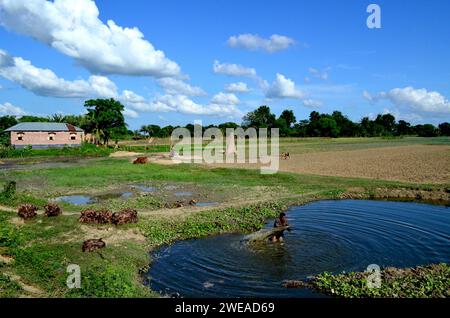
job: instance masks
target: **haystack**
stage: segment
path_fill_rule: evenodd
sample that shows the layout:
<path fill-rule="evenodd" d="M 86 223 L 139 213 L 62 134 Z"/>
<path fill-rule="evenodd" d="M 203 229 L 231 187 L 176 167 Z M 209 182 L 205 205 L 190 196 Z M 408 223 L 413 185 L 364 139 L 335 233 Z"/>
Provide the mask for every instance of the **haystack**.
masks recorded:
<path fill-rule="evenodd" d="M 35 206 L 31 204 L 22 204 L 18 209 L 18 216 L 24 219 L 29 219 L 33 218 L 37 215 L 37 211 L 39 209 Z"/>
<path fill-rule="evenodd" d="M 99 239 L 90 239 L 83 242 L 82 249 L 83 252 L 92 252 L 105 247 L 106 245 L 106 244 L 101 238 Z"/>
<path fill-rule="evenodd" d="M 137 223 L 138 221 L 138 214 L 136 210 L 132 209 L 125 209 L 119 212 L 113 213 L 111 220 L 113 224 L 118 225 L 126 224 L 131 223 Z"/>

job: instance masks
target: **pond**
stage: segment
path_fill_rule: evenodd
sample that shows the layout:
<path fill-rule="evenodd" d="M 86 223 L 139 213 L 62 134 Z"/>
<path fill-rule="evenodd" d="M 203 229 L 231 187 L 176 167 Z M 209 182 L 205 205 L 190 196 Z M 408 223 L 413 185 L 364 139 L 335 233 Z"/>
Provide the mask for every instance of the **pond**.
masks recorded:
<path fill-rule="evenodd" d="M 301 280 L 326 271 L 337 273 L 344 271 L 363 271 L 370 265 L 405 267 L 450 261 L 450 208 L 417 203 L 345 200 L 343 201 L 321 201 L 302 206 L 289 208 L 287 216 L 294 231 L 286 233 L 284 244 L 266 242 L 255 245 L 247 243 L 244 239 L 245 235 L 237 234 L 218 235 L 202 239 L 182 241 L 161 248 L 152 254 L 153 263 L 147 274 L 150 288 L 164 295 L 187 297 L 321 297 L 325 296 L 306 289 L 286 289 L 281 286 L 285 280 Z M 273 219 L 266 224 L 266 228 L 273 227 Z"/>

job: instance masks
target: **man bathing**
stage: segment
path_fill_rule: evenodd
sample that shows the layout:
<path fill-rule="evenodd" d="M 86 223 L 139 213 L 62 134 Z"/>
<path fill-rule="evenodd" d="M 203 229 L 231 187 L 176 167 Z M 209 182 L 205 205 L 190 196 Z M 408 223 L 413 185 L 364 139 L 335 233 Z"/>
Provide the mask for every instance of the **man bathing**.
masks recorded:
<path fill-rule="evenodd" d="M 284 228 L 289 231 L 291 231 L 291 230 L 287 221 L 287 218 L 285 213 L 280 213 L 279 217 L 275 220 L 274 224 L 274 228 Z M 284 229 L 273 236 L 271 239 L 272 242 L 282 242 L 284 238 Z"/>

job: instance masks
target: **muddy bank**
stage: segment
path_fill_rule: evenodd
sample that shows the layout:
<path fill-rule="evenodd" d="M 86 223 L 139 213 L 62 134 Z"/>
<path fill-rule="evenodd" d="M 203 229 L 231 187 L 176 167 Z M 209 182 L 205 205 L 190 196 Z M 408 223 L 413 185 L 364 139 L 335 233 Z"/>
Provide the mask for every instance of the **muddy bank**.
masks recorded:
<path fill-rule="evenodd" d="M 431 203 L 447 204 L 450 203 L 450 188 L 434 189 L 409 189 L 401 188 L 397 189 L 387 188 L 377 188 L 369 192 L 362 189 L 352 189 L 339 195 L 339 199 L 380 199 L 409 200 L 407 201 L 413 200 Z"/>

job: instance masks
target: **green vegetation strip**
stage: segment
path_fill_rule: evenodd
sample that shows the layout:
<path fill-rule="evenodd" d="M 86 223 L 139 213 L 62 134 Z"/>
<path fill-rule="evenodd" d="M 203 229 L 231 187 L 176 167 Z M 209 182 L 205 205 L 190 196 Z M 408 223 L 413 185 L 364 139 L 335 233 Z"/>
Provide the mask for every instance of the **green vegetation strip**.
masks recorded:
<path fill-rule="evenodd" d="M 367 281 L 373 273 L 360 272 L 358 273 L 348 273 L 337 275 L 333 275 L 330 273 L 324 273 L 319 275 L 314 278 L 311 284 L 313 288 L 330 295 L 341 297 L 377 297 L 422 298 L 435 298 L 450 297 L 450 264 L 434 264 L 426 266 L 421 266 L 413 268 L 399 269 L 390 267 L 381 271 L 381 283 L 380 288 L 369 288 Z"/>

